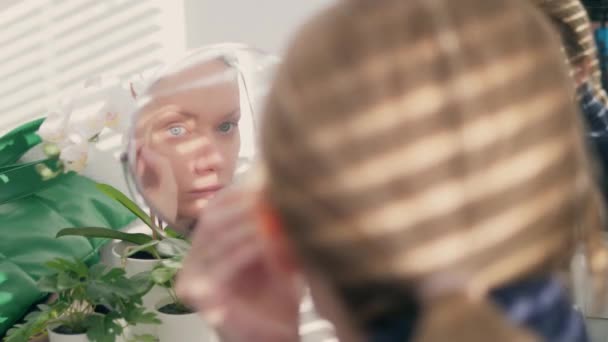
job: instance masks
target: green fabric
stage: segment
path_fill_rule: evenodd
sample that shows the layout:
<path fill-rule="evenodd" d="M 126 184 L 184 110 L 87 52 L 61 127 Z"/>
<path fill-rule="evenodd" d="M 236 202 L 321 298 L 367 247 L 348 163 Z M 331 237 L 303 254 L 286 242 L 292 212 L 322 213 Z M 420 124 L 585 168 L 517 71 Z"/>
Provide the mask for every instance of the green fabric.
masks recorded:
<path fill-rule="evenodd" d="M 19 267 L 12 262 L 6 259 L 4 256 L 0 255 L 0 309 L 0 327 L 2 327 L 2 335 L 12 325 L 15 319 L 20 317 L 29 309 L 24 307 L 25 303 L 29 303 L 33 304 L 43 299 L 45 295 L 38 291 L 34 280 Z M 22 303 L 20 306 L 14 303 Z"/>
<path fill-rule="evenodd" d="M 61 175 L 50 180 L 43 180 L 36 170 L 37 164 L 43 163 L 51 169 L 56 169 L 57 160 L 51 159 L 25 164 L 11 164 L 21 158 L 26 151 L 41 142 L 35 133 L 43 120 L 28 123 L 0 138 L 0 336 L 17 321 L 23 317 L 32 306 L 46 296 L 35 288 L 35 282 L 42 276 L 50 272 L 42 264 L 57 257 L 71 258 L 75 257 L 83 259 L 90 264 L 98 261 L 98 250 L 105 241 L 80 237 L 69 237 L 55 238 L 56 233 L 63 228 L 88 226 L 109 227 L 115 229 L 123 228 L 135 220 L 134 216 L 117 202 L 97 190 L 94 182 L 87 178 L 71 172 Z"/>
<path fill-rule="evenodd" d="M 0 139 L 0 166 L 10 165 L 16 163 L 27 151 L 41 142 L 40 138 L 36 133 L 45 118 L 32 121 L 22 125 L 11 131 L 1 138 Z"/>

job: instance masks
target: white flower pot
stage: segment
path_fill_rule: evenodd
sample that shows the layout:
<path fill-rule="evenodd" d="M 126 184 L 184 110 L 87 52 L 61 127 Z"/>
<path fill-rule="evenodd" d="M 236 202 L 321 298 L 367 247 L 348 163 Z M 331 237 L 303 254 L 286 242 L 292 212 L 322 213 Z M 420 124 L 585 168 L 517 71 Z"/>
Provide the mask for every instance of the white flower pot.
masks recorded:
<path fill-rule="evenodd" d="M 122 256 L 125 249 L 130 245 L 124 242 L 120 242 L 114 246 L 112 250 L 113 259 L 113 265 L 116 267 L 124 267 L 127 276 L 132 276 L 142 272 L 150 271 L 161 261 L 157 260 L 151 260 L 127 258 L 124 266 L 122 263 Z M 155 286 L 143 298 L 143 307 L 153 311 L 157 302 L 168 295 L 165 289 Z"/>
<path fill-rule="evenodd" d="M 112 265 L 116 267 L 124 267 L 127 276 L 132 276 L 142 272 L 151 271 L 160 261 L 158 260 L 151 260 L 127 258 L 125 264 L 122 263 L 122 256 L 129 243 L 121 242 L 115 245 L 112 249 Z M 167 296 L 167 290 L 158 286 L 154 286 L 142 299 L 143 305 L 147 310 L 151 311 L 155 310 L 155 304 Z M 131 336 L 148 334 L 156 336 L 158 325 L 139 324 L 141 325 L 129 327 L 129 333 Z"/>
<path fill-rule="evenodd" d="M 162 324 L 158 326 L 157 335 L 160 342 L 171 342 L 175 341 L 186 342 L 218 342 L 219 340 L 213 329 L 202 319 L 198 313 L 180 314 L 166 314 L 157 310 L 173 301 L 169 298 L 165 298 L 156 304 L 156 313 Z"/>
<path fill-rule="evenodd" d="M 72 335 L 61 334 L 54 332 L 49 329 L 48 332 L 48 341 L 51 342 L 89 342 L 88 338 L 87 338 L 86 334 L 82 334 Z M 123 337 L 121 336 L 117 336 L 116 338 L 116 342 L 123 342 L 125 341 Z"/>
<path fill-rule="evenodd" d="M 87 334 L 82 334 L 70 335 L 57 333 L 50 329 L 48 331 L 49 342 L 87 342 L 89 341 L 86 335 Z"/>

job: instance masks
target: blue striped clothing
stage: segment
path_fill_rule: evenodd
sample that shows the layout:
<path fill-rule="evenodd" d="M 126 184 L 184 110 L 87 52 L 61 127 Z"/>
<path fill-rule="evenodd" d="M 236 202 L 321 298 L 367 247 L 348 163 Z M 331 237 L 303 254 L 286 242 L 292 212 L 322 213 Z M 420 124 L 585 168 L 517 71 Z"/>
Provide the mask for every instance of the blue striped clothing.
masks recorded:
<path fill-rule="evenodd" d="M 583 315 L 574 308 L 564 287 L 557 279 L 538 278 L 519 282 L 495 291 L 491 295 L 492 299 L 504 310 L 505 314 L 511 321 L 532 331 L 546 341 L 555 342 L 583 342 L 588 341 Z"/>
<path fill-rule="evenodd" d="M 581 313 L 574 308 L 565 289 L 558 280 L 546 277 L 520 281 L 493 291 L 489 296 L 503 311 L 506 318 L 521 327 L 526 328 L 547 342 L 587 342 L 588 340 L 584 319 Z M 413 312 L 402 317 L 394 317 L 380 328 L 372 333 L 370 338 L 371 342 L 399 342 L 408 341 L 415 332 L 417 313 Z"/>
<path fill-rule="evenodd" d="M 587 125 L 588 135 L 592 137 L 608 133 L 608 108 L 599 100 L 595 97 L 590 84 L 585 82 L 578 90 L 579 100 L 584 118 Z"/>
<path fill-rule="evenodd" d="M 587 128 L 587 137 L 588 145 L 597 162 L 599 169 L 599 186 L 606 200 L 608 200 L 608 108 L 594 96 L 590 85 L 585 82 L 578 90 L 580 105 Z"/>

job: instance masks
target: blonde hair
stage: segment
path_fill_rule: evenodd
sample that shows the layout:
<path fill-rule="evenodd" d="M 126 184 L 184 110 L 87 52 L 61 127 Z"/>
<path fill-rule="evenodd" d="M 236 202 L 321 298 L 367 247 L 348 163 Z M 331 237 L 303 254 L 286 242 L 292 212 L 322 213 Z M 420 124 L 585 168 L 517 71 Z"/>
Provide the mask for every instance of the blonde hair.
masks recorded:
<path fill-rule="evenodd" d="M 602 86 L 600 64 L 597 55 L 597 48 L 593 34 L 590 20 L 587 12 L 580 0 L 530 0 L 550 18 L 557 23 L 557 28 L 561 36 L 563 44 L 568 51 L 568 47 L 572 47 L 568 54 L 568 58 L 571 65 L 575 66 L 582 60 L 590 62 L 590 83 L 595 96 L 605 104 L 608 104 L 608 97 Z"/>
<path fill-rule="evenodd" d="M 353 322 L 364 330 L 373 319 L 399 311 L 400 304 L 410 298 L 422 301 L 423 317 L 417 328 L 418 340 L 493 341 L 533 340 L 531 333 L 513 328 L 485 298 L 489 290 L 535 273 L 551 273 L 571 257 L 578 226 L 595 224 L 584 234 L 598 238 L 599 208 L 591 209 L 595 195 L 573 88 L 557 40 L 545 18 L 526 1 L 450 0 L 349 0 L 333 6 L 304 27 L 289 49 L 268 101 L 261 135 L 263 155 L 268 173 L 267 193 L 302 256 L 328 276 L 352 314 Z M 597 244 L 588 254 L 599 255 Z"/>

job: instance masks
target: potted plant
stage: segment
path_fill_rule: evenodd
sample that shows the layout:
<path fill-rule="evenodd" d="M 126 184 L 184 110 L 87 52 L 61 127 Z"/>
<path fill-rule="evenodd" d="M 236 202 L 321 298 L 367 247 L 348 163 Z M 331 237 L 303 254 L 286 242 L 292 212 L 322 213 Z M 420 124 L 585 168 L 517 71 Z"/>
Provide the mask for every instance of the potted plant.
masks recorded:
<path fill-rule="evenodd" d="M 177 250 L 187 249 L 187 244 L 180 235 L 164 224 L 152 214 L 148 215 L 139 206 L 118 190 L 108 184 L 98 184 L 97 188 L 103 193 L 117 201 L 141 220 L 146 226 L 150 228 L 151 234 L 121 232 L 109 228 L 99 227 L 90 227 L 68 228 L 63 229 L 57 233 L 57 237 L 70 236 L 80 236 L 92 238 L 107 238 L 121 241 L 112 248 L 113 265 L 124 267 L 127 275 L 132 276 L 139 273 L 152 270 L 160 260 L 174 256 Z M 152 288 L 144 298 L 144 306 L 151 309 L 163 292 L 157 288 Z"/>
<path fill-rule="evenodd" d="M 58 232 L 57 237 L 68 236 L 80 236 L 96 238 L 104 238 L 120 240 L 130 245 L 124 248 L 125 255 L 144 260 L 155 259 L 161 259 L 161 256 L 154 247 L 163 240 L 170 237 L 176 238 L 180 236 L 160 221 L 152 214 L 149 215 L 135 203 L 124 194 L 117 189 L 107 184 L 97 184 L 97 188 L 103 193 L 109 197 L 115 200 L 127 209 L 142 221 L 150 230 L 151 234 L 133 233 L 122 232 L 103 227 L 91 227 L 69 228 L 64 229 Z"/>
<path fill-rule="evenodd" d="M 24 323 L 15 326 L 7 332 L 6 342 L 25 342 L 36 336 L 48 334 L 50 342 L 80 342 L 88 341 L 111 342 L 124 335 L 127 327 L 140 323 L 151 324 L 160 323 L 155 314 L 147 311 L 142 305 L 142 295 L 149 289 L 149 280 L 140 276 L 128 278 L 122 268 L 111 268 L 100 263 L 89 268 L 80 260 L 55 259 L 45 265 L 57 273 L 41 278 L 38 283 L 40 290 L 54 294 L 55 299 L 51 303 L 38 306 L 38 310 L 27 315 Z M 133 340 L 149 341 L 152 336 L 135 336 Z"/>
<path fill-rule="evenodd" d="M 218 340 L 217 336 L 211 327 L 203 321 L 199 314 L 182 302 L 176 294 L 175 287 L 175 278 L 177 274 L 182 267 L 182 261 L 184 254 L 175 256 L 174 258 L 161 261 L 149 274 L 149 279 L 156 285 L 165 289 L 167 295 L 156 303 L 154 310 L 161 322 L 157 329 L 157 335 L 160 341 L 172 341 L 193 342 L 197 341 L 206 342 L 213 342 Z"/>

